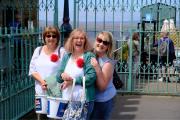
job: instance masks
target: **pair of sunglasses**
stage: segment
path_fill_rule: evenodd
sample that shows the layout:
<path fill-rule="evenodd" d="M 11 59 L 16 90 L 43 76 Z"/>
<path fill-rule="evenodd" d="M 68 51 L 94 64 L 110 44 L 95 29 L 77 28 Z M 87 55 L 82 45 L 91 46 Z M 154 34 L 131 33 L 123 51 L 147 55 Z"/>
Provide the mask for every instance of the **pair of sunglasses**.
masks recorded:
<path fill-rule="evenodd" d="M 108 41 L 104 41 L 100 38 L 97 37 L 96 40 L 98 43 L 104 43 L 102 44 L 106 46 L 110 44 L 109 43 Z"/>
<path fill-rule="evenodd" d="M 54 38 L 58 38 L 57 37 L 56 35 L 49 35 L 51 34 L 45 36 L 48 38 L 52 38 L 50 37 Z"/>

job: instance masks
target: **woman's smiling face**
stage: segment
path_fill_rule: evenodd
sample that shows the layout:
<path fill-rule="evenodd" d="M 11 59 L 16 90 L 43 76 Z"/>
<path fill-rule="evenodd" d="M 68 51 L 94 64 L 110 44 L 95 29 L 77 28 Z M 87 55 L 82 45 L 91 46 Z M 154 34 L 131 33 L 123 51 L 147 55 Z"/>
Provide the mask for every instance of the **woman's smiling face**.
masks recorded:
<path fill-rule="evenodd" d="M 58 42 L 57 37 L 57 35 L 53 33 L 49 32 L 51 33 L 47 33 L 45 37 L 45 41 L 47 46 L 56 47 Z"/>
<path fill-rule="evenodd" d="M 73 45 L 74 51 L 79 52 L 84 52 L 84 51 L 85 37 L 83 33 L 79 32 L 75 33 L 75 34 L 73 38 Z"/>
<path fill-rule="evenodd" d="M 105 39 L 108 39 L 102 34 L 98 34 L 100 35 L 96 38 L 95 45 L 95 49 L 97 53 L 102 54 L 106 54 L 107 48 L 108 50 L 109 41 Z"/>

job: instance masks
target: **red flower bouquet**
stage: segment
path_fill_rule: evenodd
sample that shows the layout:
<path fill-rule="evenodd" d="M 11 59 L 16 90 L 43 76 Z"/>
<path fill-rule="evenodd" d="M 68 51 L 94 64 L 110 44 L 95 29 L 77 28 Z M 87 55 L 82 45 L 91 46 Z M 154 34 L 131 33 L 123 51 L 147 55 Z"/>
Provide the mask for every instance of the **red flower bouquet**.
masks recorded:
<path fill-rule="evenodd" d="M 76 62 L 78 67 L 81 68 L 84 66 L 84 59 L 82 58 L 78 58 Z"/>
<path fill-rule="evenodd" d="M 59 59 L 58 55 L 57 54 L 53 54 L 50 56 L 50 60 L 53 62 L 57 62 Z"/>

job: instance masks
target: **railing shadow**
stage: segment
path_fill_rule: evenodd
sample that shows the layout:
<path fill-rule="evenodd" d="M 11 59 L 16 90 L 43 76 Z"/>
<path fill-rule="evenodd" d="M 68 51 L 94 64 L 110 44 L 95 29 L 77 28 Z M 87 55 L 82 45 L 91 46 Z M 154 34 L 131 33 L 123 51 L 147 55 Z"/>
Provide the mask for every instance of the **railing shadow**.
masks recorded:
<path fill-rule="evenodd" d="M 141 97 L 140 95 L 136 96 L 132 95 L 128 96 L 123 96 L 119 94 L 115 97 L 115 103 L 111 119 L 115 120 L 113 119 L 129 120 L 134 120 L 136 118 L 136 114 L 135 114 L 138 110 L 138 105 L 140 104 L 139 99 L 140 101 Z"/>

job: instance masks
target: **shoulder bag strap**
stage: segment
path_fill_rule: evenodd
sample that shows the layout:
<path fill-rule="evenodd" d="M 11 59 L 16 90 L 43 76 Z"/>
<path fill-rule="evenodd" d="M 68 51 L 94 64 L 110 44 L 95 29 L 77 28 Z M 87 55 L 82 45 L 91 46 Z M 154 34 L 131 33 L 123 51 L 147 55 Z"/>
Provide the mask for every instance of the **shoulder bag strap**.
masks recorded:
<path fill-rule="evenodd" d="M 85 76 L 83 76 L 82 80 L 83 78 L 83 92 L 82 97 L 82 101 L 85 101 L 86 99 L 85 86 Z"/>
<path fill-rule="evenodd" d="M 73 79 L 73 82 L 71 91 L 69 100 L 71 101 L 73 96 L 73 93 L 75 85 L 76 79 Z"/>
<path fill-rule="evenodd" d="M 39 50 L 39 54 L 40 56 L 43 46 L 40 46 Z"/>
<path fill-rule="evenodd" d="M 61 47 L 59 45 L 58 52 L 58 56 L 60 59 L 61 55 Z"/>

